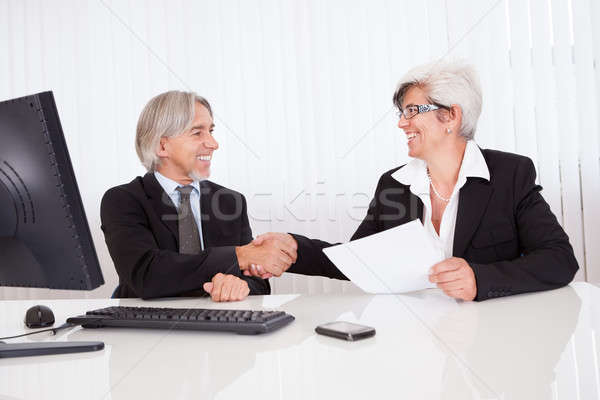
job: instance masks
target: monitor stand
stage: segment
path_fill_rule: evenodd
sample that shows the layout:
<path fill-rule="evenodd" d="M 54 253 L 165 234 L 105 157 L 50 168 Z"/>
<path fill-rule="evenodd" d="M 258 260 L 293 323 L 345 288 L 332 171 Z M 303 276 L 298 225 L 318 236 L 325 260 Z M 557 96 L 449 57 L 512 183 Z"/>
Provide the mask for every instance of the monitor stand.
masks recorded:
<path fill-rule="evenodd" d="M 32 343 L 22 343 L 8 344 L 0 341 L 0 359 L 5 358 L 59 354 L 87 352 L 102 350 L 104 347 L 104 343 L 95 341 L 75 341 L 71 342 L 54 342 Z"/>

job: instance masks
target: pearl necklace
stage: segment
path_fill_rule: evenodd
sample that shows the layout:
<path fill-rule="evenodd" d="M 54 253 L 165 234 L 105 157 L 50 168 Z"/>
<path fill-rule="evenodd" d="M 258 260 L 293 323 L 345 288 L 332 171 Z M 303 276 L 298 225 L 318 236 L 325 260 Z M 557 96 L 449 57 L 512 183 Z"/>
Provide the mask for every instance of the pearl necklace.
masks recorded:
<path fill-rule="evenodd" d="M 428 169 L 427 170 L 427 176 L 430 184 L 433 190 L 435 195 L 441 200 L 447 203 L 449 202 L 451 198 L 446 198 L 440 195 L 440 194 L 436 189 L 432 181 L 430 173 Z"/>

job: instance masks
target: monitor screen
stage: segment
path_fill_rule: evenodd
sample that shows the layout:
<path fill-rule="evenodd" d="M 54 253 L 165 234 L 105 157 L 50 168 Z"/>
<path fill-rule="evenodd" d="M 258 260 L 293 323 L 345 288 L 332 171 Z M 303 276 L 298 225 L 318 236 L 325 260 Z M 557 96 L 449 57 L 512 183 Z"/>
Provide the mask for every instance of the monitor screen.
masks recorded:
<path fill-rule="evenodd" d="M 91 290 L 103 284 L 104 282 L 66 145 L 52 92 L 45 92 L 0 103 L 0 286 L 9 286 Z"/>

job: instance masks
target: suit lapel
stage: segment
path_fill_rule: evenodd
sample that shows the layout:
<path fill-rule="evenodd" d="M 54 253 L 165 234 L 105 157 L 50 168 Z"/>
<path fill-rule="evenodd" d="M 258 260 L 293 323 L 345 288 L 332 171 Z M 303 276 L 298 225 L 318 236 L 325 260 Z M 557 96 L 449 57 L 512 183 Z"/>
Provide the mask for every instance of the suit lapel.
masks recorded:
<path fill-rule="evenodd" d="M 204 248 L 212 247 L 215 245 L 214 240 L 218 233 L 213 230 L 219 224 L 215 224 L 216 219 L 213 208 L 211 207 L 212 199 L 214 195 L 214 191 L 209 181 L 203 180 L 205 181 L 200 181 L 200 203 L 201 223 L 202 235 L 204 243 Z"/>
<path fill-rule="evenodd" d="M 383 193 L 389 190 L 389 197 L 382 197 L 379 203 L 378 213 L 380 216 L 382 225 L 380 230 L 387 230 L 409 222 L 418 219 L 423 223 L 423 211 L 424 205 L 420 198 L 411 192 L 408 186 L 402 185 L 397 181 L 383 187 L 380 193 Z"/>
<path fill-rule="evenodd" d="M 416 214 L 420 220 L 422 224 L 424 224 L 424 220 L 423 211 L 424 205 L 421 199 L 413 194 L 411 192 L 411 196 L 414 198 L 412 200 L 416 202 L 417 211 L 416 209 L 417 214 Z M 412 201 L 411 204 L 413 204 Z M 411 221 L 413 220 L 412 218 Z"/>
<path fill-rule="evenodd" d="M 482 217 L 488 205 L 493 189 L 489 183 L 481 179 L 475 179 L 469 178 L 466 184 L 460 189 L 459 196 L 459 203 L 456 222 L 453 246 L 453 255 L 456 257 L 462 257 L 470 241 L 478 227 Z"/>
<path fill-rule="evenodd" d="M 167 193 L 163 189 L 153 174 L 147 173 L 143 178 L 145 191 L 150 198 L 153 206 L 162 222 L 166 225 L 169 230 L 174 236 L 178 246 L 179 246 L 178 217 L 177 210 Z"/>

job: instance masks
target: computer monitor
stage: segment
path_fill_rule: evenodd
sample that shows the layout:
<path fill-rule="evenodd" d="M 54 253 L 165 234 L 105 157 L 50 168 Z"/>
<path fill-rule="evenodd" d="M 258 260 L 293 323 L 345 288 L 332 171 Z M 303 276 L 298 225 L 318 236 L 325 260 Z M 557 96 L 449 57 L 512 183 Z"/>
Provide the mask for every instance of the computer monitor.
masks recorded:
<path fill-rule="evenodd" d="M 0 286 L 33 287 L 58 289 L 93 290 L 104 282 L 64 137 L 52 91 L 0 102 Z"/>

